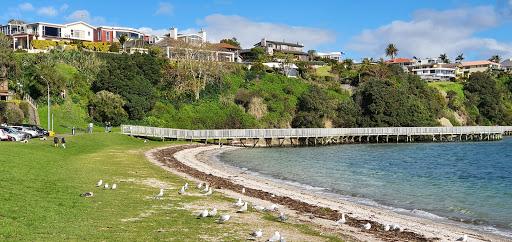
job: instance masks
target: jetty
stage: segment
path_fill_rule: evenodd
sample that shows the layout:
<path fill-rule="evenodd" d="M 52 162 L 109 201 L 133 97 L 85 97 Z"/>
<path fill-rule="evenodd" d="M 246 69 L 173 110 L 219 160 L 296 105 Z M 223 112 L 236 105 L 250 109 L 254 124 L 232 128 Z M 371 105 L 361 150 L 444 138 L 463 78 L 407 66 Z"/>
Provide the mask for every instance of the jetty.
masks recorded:
<path fill-rule="evenodd" d="M 391 127 L 369 128 L 301 128 L 279 129 L 226 129 L 204 130 L 193 130 L 127 125 L 121 125 L 122 134 L 139 137 L 173 140 L 195 141 L 207 143 L 238 145 L 246 147 L 263 146 L 267 147 L 282 146 L 307 146 L 362 143 L 399 143 L 422 142 L 459 142 L 482 141 L 494 141 L 501 140 L 503 136 L 512 135 L 512 126 L 468 126 L 446 127 Z"/>

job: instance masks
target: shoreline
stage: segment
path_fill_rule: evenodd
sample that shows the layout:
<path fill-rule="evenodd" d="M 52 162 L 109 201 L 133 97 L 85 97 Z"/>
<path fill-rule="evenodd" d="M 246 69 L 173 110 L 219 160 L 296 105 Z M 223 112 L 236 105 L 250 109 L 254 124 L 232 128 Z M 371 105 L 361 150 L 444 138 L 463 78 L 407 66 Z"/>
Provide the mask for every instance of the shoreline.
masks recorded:
<path fill-rule="evenodd" d="M 221 148 L 217 146 L 189 145 L 161 148 L 149 151 L 147 155 L 152 162 L 166 169 L 179 175 L 210 183 L 217 189 L 239 192 L 245 186 L 247 196 L 272 202 L 302 214 L 325 220 L 320 225 L 332 230 L 334 222 L 338 219 L 340 211 L 347 215 L 347 223 L 338 230 L 343 234 L 359 239 L 375 241 L 453 241 L 467 233 L 471 241 L 510 241 L 510 239 L 499 235 L 474 230 L 418 216 L 404 214 L 386 208 L 360 204 L 354 201 L 349 201 L 306 189 L 302 189 L 297 185 L 265 177 L 224 163 L 216 158 L 221 152 L 242 148 L 225 146 Z M 397 231 L 387 232 L 383 230 L 383 224 L 398 224 L 405 229 L 402 233 Z M 368 231 L 361 230 L 360 225 L 368 222 L 372 223 L 372 228 Z"/>

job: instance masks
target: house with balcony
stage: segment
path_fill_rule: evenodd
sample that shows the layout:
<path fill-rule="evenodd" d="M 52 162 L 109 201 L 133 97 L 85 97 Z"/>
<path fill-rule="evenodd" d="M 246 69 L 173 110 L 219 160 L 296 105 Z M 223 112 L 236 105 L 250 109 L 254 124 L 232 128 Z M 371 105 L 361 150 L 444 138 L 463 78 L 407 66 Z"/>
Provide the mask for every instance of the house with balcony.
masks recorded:
<path fill-rule="evenodd" d="M 148 43 L 153 43 L 151 36 L 144 33 L 136 29 L 132 28 L 125 27 L 105 26 L 100 26 L 95 29 L 94 36 L 94 42 L 108 42 L 112 43 L 114 42 L 118 42 L 122 35 L 126 35 L 128 40 L 139 40 L 141 39 Z"/>
<path fill-rule="evenodd" d="M 486 60 L 481 60 L 479 61 L 474 61 L 462 62 L 460 67 L 462 76 L 465 77 L 469 77 L 472 73 L 479 72 L 484 72 L 490 70 L 495 70 L 500 69 L 500 64 Z"/>
<path fill-rule="evenodd" d="M 254 47 L 259 47 L 263 48 L 268 55 L 273 56 L 274 54 L 279 52 L 284 54 L 288 54 L 293 55 L 294 59 L 302 61 L 307 61 L 308 59 L 308 54 L 303 51 L 304 46 L 301 44 L 297 43 L 293 43 L 281 41 L 274 41 L 263 38 L 260 42 L 254 44 Z"/>
<path fill-rule="evenodd" d="M 191 44 L 202 44 L 207 42 L 207 33 L 202 28 L 199 32 L 195 33 L 178 33 L 178 28 L 174 27 L 170 28 L 169 33 L 164 36 L 174 40 L 178 40 Z"/>
<path fill-rule="evenodd" d="M 512 71 L 512 58 L 510 58 L 505 60 L 500 63 L 501 69 L 505 71 Z"/>
<path fill-rule="evenodd" d="M 317 56 L 321 58 L 323 58 L 333 60 L 338 62 L 342 62 L 344 60 L 342 59 L 343 53 L 338 51 L 339 52 L 329 52 L 325 53 L 321 52 L 317 52 L 316 55 Z"/>
<path fill-rule="evenodd" d="M 412 69 L 412 73 L 418 76 L 422 79 L 428 81 L 451 81 L 455 80 L 457 67 L 454 65 L 447 65 L 440 64 L 429 67 L 425 67 L 419 66 L 415 68 Z"/>

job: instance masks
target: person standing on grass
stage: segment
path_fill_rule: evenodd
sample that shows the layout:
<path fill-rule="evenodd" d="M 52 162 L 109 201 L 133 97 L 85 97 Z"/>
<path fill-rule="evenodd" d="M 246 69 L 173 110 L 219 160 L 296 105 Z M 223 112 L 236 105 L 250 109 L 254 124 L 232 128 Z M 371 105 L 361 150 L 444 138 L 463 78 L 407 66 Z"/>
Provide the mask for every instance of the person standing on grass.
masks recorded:
<path fill-rule="evenodd" d="M 66 142 L 64 137 L 62 137 L 61 140 L 61 144 L 64 149 L 66 148 Z"/>
<path fill-rule="evenodd" d="M 58 147 L 59 141 L 59 139 L 56 135 L 53 140 L 54 142 L 54 147 Z"/>

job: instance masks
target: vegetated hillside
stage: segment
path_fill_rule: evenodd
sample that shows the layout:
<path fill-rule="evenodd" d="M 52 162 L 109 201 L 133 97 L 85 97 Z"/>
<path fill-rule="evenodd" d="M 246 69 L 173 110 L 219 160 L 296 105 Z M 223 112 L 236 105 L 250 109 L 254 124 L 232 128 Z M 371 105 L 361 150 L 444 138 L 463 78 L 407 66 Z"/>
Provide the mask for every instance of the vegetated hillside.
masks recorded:
<path fill-rule="evenodd" d="M 153 50 L 149 55 L 137 54 L 99 54 L 74 50 L 70 51 L 55 51 L 45 54 L 14 53 L 13 57 L 17 72 L 11 78 L 11 83 L 22 82 L 24 89 L 40 102 L 45 104 L 47 81 L 50 85 L 56 129 L 60 128 L 67 129 L 73 126 L 84 126 L 91 121 L 98 123 L 110 122 L 116 125 L 124 123 L 191 129 L 246 128 L 409 126 L 431 126 L 440 125 L 439 118 L 448 118 L 453 125 L 468 124 L 494 125 L 511 124 L 512 103 L 511 94 L 512 84 L 510 75 L 505 73 L 483 73 L 475 75 L 461 83 L 444 83 L 428 84 L 415 76 L 405 73 L 401 69 L 384 63 L 355 65 L 349 63 L 333 64 L 319 75 L 316 70 L 299 63 L 302 78 L 288 78 L 273 70 L 257 64 L 250 70 L 240 64 L 180 60 L 170 61 L 162 57 L 158 51 Z M 46 125 L 45 105 L 39 105 L 42 125 Z"/>

